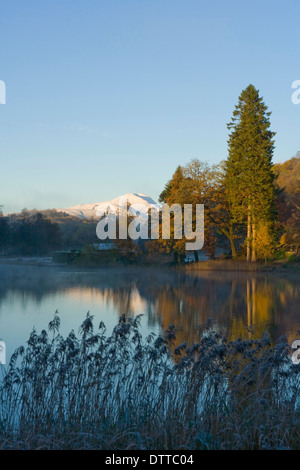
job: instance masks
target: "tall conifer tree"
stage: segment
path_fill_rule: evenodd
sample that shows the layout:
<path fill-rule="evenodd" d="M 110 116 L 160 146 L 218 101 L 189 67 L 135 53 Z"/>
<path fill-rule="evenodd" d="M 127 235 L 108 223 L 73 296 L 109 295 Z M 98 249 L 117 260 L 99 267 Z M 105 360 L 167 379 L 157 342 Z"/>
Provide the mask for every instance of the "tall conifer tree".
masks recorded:
<path fill-rule="evenodd" d="M 234 110 L 232 120 L 227 126 L 230 132 L 228 143 L 229 153 L 225 168 L 225 194 L 231 209 L 231 214 L 235 222 L 239 224 L 245 223 L 247 227 L 247 236 L 246 240 L 247 250 L 247 261 L 256 261 L 256 236 L 258 224 L 274 222 L 275 216 L 275 188 L 273 182 L 274 178 L 272 158 L 274 149 L 274 139 L 275 133 L 270 130 L 270 112 L 260 96 L 258 91 L 253 85 L 249 85 L 241 94 L 237 105 Z"/>

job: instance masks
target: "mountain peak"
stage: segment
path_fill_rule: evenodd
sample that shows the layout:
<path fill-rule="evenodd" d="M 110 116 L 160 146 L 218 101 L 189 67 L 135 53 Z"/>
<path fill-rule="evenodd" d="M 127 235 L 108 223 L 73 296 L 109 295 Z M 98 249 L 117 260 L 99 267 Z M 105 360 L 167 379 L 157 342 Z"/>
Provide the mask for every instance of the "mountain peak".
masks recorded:
<path fill-rule="evenodd" d="M 79 204 L 71 207 L 60 209 L 56 209 L 56 211 L 66 213 L 72 216 L 84 219 L 94 218 L 98 218 L 97 211 L 100 207 L 112 213 L 118 213 L 118 211 L 126 205 L 126 202 L 131 205 L 135 205 L 137 204 L 145 206 L 146 212 L 152 207 L 159 209 L 159 205 L 149 196 L 145 194 L 141 193 L 126 193 L 111 200 L 97 203 Z"/>

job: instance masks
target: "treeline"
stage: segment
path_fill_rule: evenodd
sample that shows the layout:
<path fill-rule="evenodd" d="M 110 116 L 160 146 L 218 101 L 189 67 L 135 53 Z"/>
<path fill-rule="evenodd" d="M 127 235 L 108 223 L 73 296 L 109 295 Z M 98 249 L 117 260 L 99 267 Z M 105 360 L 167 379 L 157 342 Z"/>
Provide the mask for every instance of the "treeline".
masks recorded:
<path fill-rule="evenodd" d="M 38 255 L 43 255 L 48 254 L 51 250 L 59 248 L 61 244 L 61 234 L 58 225 L 52 222 L 41 213 L 37 212 L 31 213 L 24 210 L 21 214 L 8 217 L 0 216 L 0 252 L 7 254 Z"/>
<path fill-rule="evenodd" d="M 96 222 L 91 220 L 82 220 L 54 210 L 41 211 L 24 209 L 21 213 L 7 216 L 0 215 L 0 253 L 11 255 L 15 254 L 28 256 L 37 255 L 39 256 L 49 254 L 57 250 L 80 250 L 85 246 L 93 243 L 97 241 L 95 229 Z"/>
<path fill-rule="evenodd" d="M 205 211 L 204 250 L 213 259 L 219 251 L 227 257 L 245 259 L 249 262 L 286 258 L 291 253 L 298 253 L 300 245 L 300 152 L 294 157 L 284 163 L 275 165 L 272 161 L 275 143 L 275 134 L 270 128 L 270 113 L 258 91 L 253 85 L 249 85 L 240 95 L 228 127 L 228 158 L 216 166 L 195 158 L 185 165 L 178 166 L 160 194 L 159 202 L 170 205 L 179 204 L 183 209 L 185 204 L 203 204 Z M 55 210 L 48 210 L 40 212 L 23 210 L 20 214 L 16 214 L 5 217 L 0 215 L 0 252 L 9 254 L 42 255 L 55 250 L 81 250 L 83 262 L 95 262 L 94 244 L 99 242 L 96 233 L 97 219 L 80 219 Z M 176 239 L 171 226 L 171 239 L 164 239 L 135 242 L 131 240 L 115 240 L 115 247 L 122 259 L 134 262 L 145 260 L 145 253 L 155 256 L 162 252 L 173 256 L 175 263 L 185 259 L 185 238 Z M 98 254 L 98 258 L 112 255 L 112 261 L 116 261 L 116 253 Z M 198 251 L 193 255 L 198 261 Z M 194 230 L 196 225 L 194 218 Z"/>
<path fill-rule="evenodd" d="M 86 219 L 73 216 L 63 212 L 59 212 L 55 210 L 46 210 L 42 212 L 52 223 L 56 223 L 59 227 L 61 235 L 61 249 L 68 251 L 71 250 L 80 250 L 84 247 L 88 247 L 99 241 L 96 234 L 96 227 L 98 220 L 94 219 Z"/>
<path fill-rule="evenodd" d="M 280 191 L 280 196 L 277 201 L 278 215 L 279 220 L 283 228 L 283 234 L 281 240 L 281 245 L 287 249 L 298 252 L 300 245 L 300 152 L 298 152 L 296 156 L 281 164 L 274 164 L 274 170 L 276 177 L 276 183 Z"/>
<path fill-rule="evenodd" d="M 231 258 L 243 258 L 250 262 L 278 258 L 284 258 L 289 251 L 298 252 L 300 244 L 300 154 L 285 163 L 274 165 L 272 161 L 275 133 L 270 130 L 270 113 L 253 85 L 249 85 L 241 94 L 233 113 L 231 121 L 227 126 L 229 131 L 228 148 L 228 158 L 216 166 L 194 159 L 184 166 L 178 166 L 172 177 L 166 184 L 160 196 L 160 202 L 171 204 L 204 204 L 205 212 L 205 225 L 204 248 L 211 258 L 215 257 L 218 247 Z M 158 249 L 173 253 L 175 259 L 183 259 L 186 239 L 177 240 L 174 236 L 169 240 L 159 240 L 156 244 Z M 194 257 L 197 261 L 197 252 Z"/>

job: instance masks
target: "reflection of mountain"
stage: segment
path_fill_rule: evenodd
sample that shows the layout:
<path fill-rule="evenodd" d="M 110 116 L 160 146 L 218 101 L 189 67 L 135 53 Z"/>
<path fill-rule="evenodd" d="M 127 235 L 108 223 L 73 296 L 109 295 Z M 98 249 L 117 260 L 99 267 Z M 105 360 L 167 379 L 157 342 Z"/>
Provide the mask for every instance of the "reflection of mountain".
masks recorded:
<path fill-rule="evenodd" d="M 59 292 L 70 298 L 74 303 L 91 299 L 98 304 L 111 306 L 118 314 L 126 313 L 130 316 L 144 312 L 150 326 L 159 323 L 164 330 L 172 323 L 177 327 L 177 345 L 183 341 L 194 342 L 201 336 L 203 326 L 209 318 L 223 329 L 228 329 L 231 338 L 244 337 L 259 337 L 266 329 L 274 339 L 283 334 L 289 333 L 291 339 L 295 339 L 300 325 L 299 316 L 300 288 L 299 280 L 295 277 L 283 279 L 267 274 L 262 275 L 235 273 L 203 273 L 196 276 L 188 275 L 168 269 L 134 268 L 115 268 L 91 270 L 73 270 L 64 268 L 0 265 L 0 308 L 3 301 L 9 299 L 20 298 L 23 303 L 32 302 L 39 304 L 42 311 L 44 300 Z"/>
<path fill-rule="evenodd" d="M 145 312 L 147 308 L 147 304 L 146 300 L 142 298 L 138 290 L 133 286 L 128 289 L 119 289 L 107 288 L 101 289 L 93 287 L 71 287 L 66 290 L 66 295 L 75 301 L 78 300 L 83 301 L 86 299 L 87 303 L 91 299 L 100 303 L 113 305 L 120 315 L 125 313 L 129 316 Z"/>

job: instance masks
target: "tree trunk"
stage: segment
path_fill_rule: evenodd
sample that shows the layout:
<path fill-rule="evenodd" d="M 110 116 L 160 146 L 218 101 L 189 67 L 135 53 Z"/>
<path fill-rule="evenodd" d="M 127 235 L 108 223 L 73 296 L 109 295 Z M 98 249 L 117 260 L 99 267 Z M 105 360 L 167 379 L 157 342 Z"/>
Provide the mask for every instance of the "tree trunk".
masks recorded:
<path fill-rule="evenodd" d="M 252 230 L 252 256 L 251 260 L 252 262 L 256 262 L 256 245 L 255 247 L 256 241 L 256 227 L 254 222 L 253 221 Z"/>
<path fill-rule="evenodd" d="M 198 251 L 194 250 L 194 255 L 196 263 L 197 262 L 199 261 Z"/>
<path fill-rule="evenodd" d="M 234 237 L 233 231 L 233 227 L 231 225 L 229 231 L 230 236 L 229 238 L 231 247 L 232 257 L 233 258 L 237 258 L 237 252 Z"/>
<path fill-rule="evenodd" d="M 251 220 L 250 205 L 248 208 L 248 214 L 247 231 L 247 262 L 250 262 L 251 258 L 251 248 L 250 244 L 251 232 Z"/>

